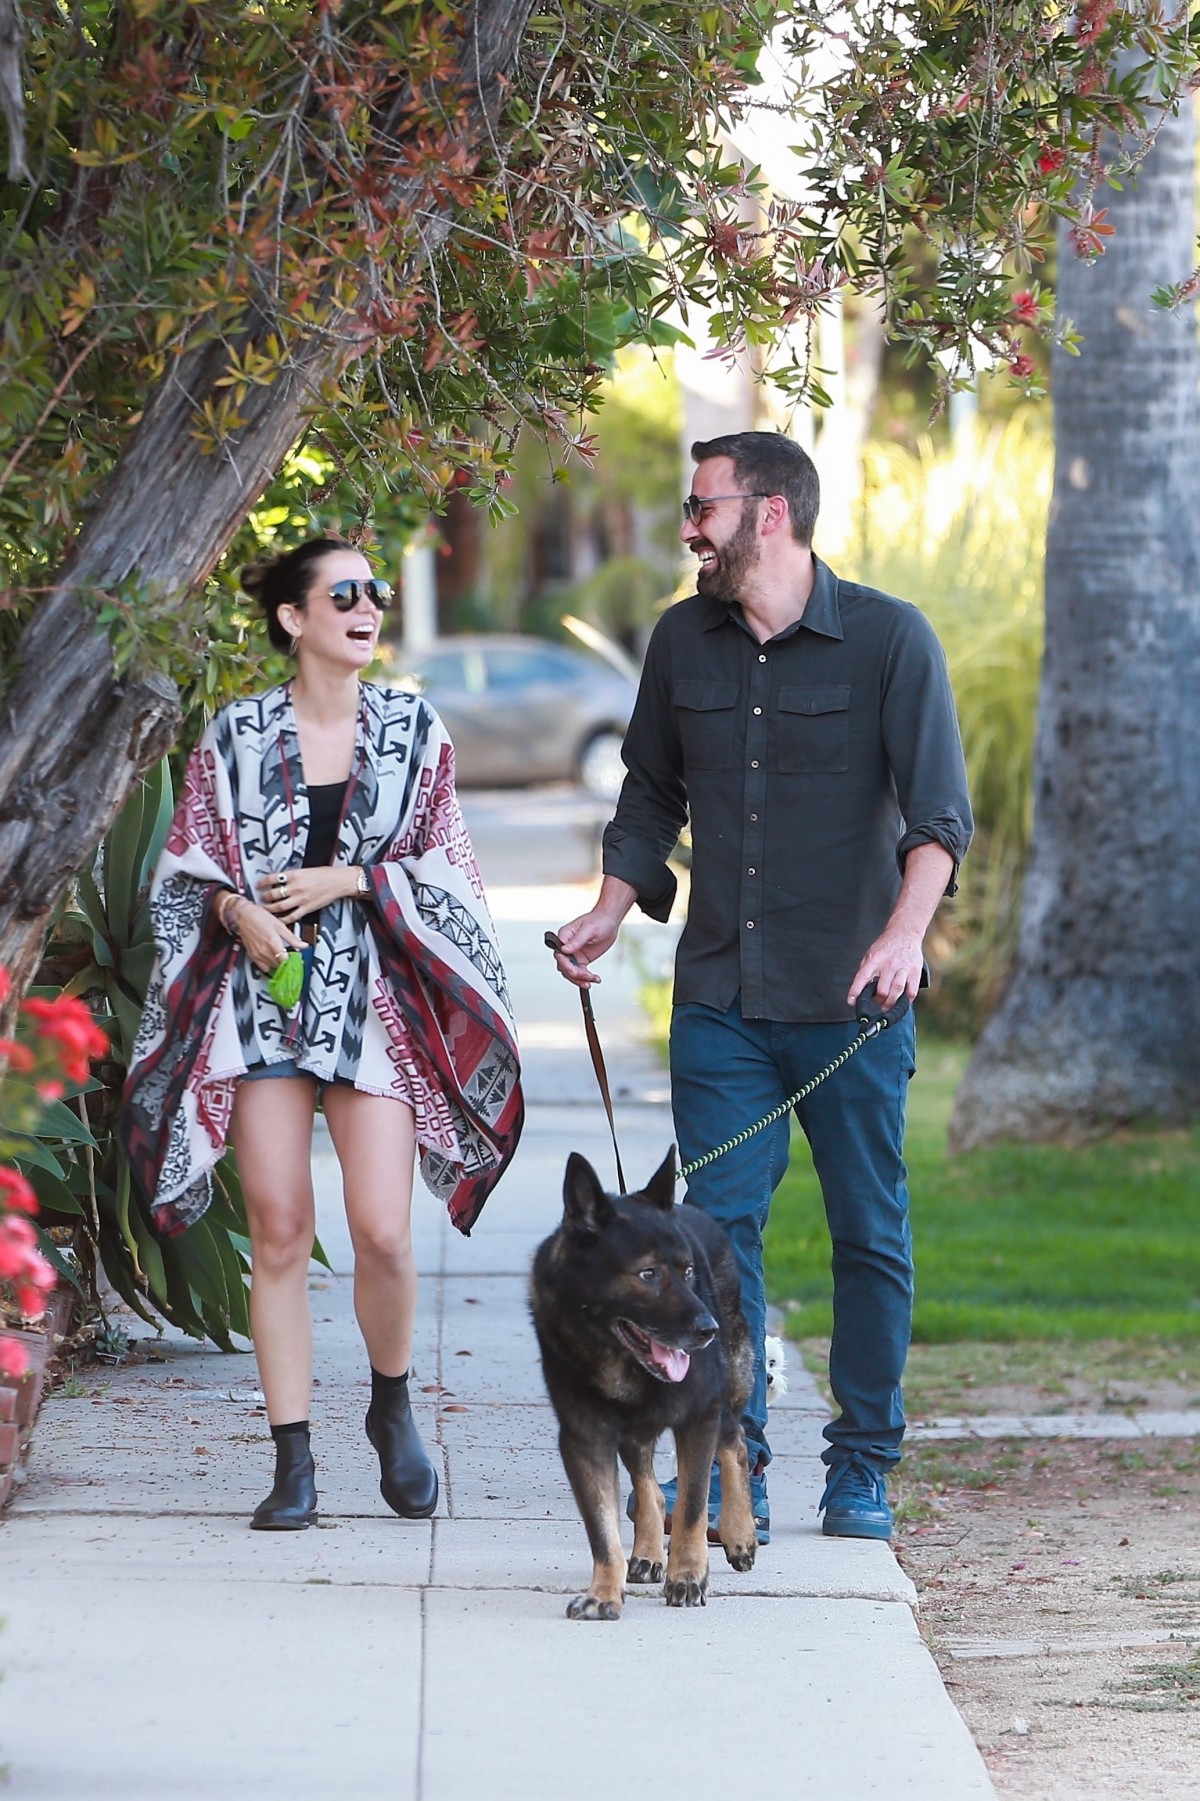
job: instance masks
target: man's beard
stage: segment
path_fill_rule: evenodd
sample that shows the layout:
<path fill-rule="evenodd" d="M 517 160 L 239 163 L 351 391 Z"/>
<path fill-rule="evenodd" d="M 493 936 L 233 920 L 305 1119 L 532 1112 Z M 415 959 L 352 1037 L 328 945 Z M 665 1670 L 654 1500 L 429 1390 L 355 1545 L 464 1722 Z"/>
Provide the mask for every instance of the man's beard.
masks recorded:
<path fill-rule="evenodd" d="M 737 527 L 725 545 L 717 550 L 718 562 L 715 570 L 708 571 L 702 565 L 698 572 L 696 585 L 698 594 L 737 603 L 743 599 L 747 579 L 757 565 L 759 558 L 756 518 L 753 501 L 748 497 Z"/>

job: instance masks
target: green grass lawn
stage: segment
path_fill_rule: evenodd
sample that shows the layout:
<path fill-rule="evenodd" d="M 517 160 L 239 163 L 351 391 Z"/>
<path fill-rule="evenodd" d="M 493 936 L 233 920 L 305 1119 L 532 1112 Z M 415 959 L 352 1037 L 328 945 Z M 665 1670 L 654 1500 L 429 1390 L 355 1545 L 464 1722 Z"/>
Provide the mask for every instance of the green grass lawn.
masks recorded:
<path fill-rule="evenodd" d="M 944 1140 L 954 1091 L 967 1051 L 925 1036 L 910 1094 L 907 1143 L 917 1277 L 914 1341 L 918 1343 L 1064 1338 L 1200 1339 L 1200 1132 L 1127 1132 L 1080 1149 L 1012 1145 L 948 1159 Z M 773 1202 L 766 1247 L 767 1282 L 772 1299 L 790 1308 L 788 1334 L 808 1338 L 829 1331 L 829 1245 L 820 1196 L 803 1135 L 794 1129 L 792 1165 Z"/>

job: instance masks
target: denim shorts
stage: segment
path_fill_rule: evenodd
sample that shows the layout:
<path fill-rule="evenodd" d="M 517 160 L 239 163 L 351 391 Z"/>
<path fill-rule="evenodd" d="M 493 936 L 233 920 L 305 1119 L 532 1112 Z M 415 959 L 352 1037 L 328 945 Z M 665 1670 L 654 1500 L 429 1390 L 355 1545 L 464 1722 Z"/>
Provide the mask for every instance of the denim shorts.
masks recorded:
<path fill-rule="evenodd" d="M 294 1058 L 289 1058 L 284 1060 L 267 1064 L 260 1064 L 248 1070 L 242 1079 L 247 1081 L 288 1077 L 299 1077 L 309 1073 L 302 1070 Z"/>

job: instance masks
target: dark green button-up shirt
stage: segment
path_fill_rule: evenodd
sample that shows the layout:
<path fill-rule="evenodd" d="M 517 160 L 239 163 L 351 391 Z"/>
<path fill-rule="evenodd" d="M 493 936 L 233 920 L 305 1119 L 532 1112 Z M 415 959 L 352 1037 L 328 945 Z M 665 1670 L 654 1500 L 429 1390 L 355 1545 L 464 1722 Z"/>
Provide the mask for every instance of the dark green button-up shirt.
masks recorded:
<path fill-rule="evenodd" d="M 737 606 L 696 595 L 670 608 L 654 630 L 623 752 L 628 774 L 604 841 L 603 870 L 634 886 L 644 912 L 665 920 L 677 886 L 666 862 L 690 813 L 693 872 L 688 917 L 677 953 L 675 999 L 727 1009 L 740 992 L 744 1017 L 822 1023 L 852 1018 L 845 996 L 858 964 L 896 905 L 906 855 L 916 844 L 938 842 L 960 863 L 973 833 L 964 759 L 944 655 L 929 622 L 913 605 L 838 578 L 815 558 L 815 583 L 801 620 L 759 645 Z"/>

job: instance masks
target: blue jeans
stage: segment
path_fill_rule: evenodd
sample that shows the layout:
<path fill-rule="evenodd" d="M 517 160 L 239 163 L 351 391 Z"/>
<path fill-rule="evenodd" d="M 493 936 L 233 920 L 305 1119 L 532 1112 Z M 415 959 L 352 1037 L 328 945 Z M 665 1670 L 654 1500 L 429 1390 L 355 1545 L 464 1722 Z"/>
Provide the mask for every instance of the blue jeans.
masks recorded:
<path fill-rule="evenodd" d="M 827 1465 L 860 1452 L 884 1469 L 897 1463 L 905 1425 L 901 1384 L 911 1331 L 913 1272 L 903 1140 L 907 1086 L 914 1069 L 915 1032 L 912 1012 L 862 1049 L 795 1109 L 812 1151 L 832 1241 L 833 1305 L 830 1382 L 840 1413 L 825 1429 Z M 726 1013 L 696 1002 L 674 1008 L 670 1045 L 673 1113 L 681 1160 L 684 1164 L 760 1119 L 812 1077 L 857 1035 L 854 1023 L 802 1024 L 743 1019 L 738 999 Z M 687 1198 L 721 1224 L 731 1240 L 741 1280 L 742 1301 L 756 1355 L 755 1381 L 744 1418 L 751 1468 L 757 1455 L 769 1463 L 763 1342 L 767 1320 L 761 1245 L 773 1194 L 788 1166 L 791 1120 L 786 1116 L 689 1178 Z"/>

